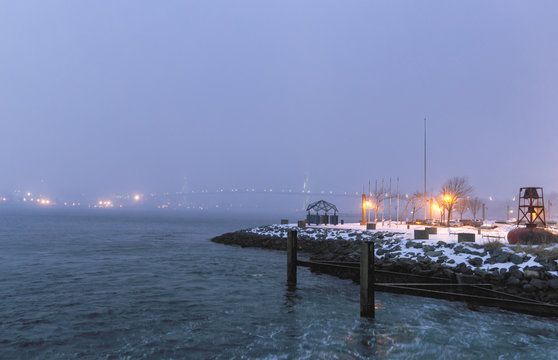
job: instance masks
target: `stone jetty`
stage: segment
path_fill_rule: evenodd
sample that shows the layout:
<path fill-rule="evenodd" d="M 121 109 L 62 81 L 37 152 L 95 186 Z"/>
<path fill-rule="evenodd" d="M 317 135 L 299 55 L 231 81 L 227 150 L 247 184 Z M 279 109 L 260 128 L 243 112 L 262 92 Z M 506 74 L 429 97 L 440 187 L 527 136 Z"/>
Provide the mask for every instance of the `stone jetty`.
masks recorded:
<path fill-rule="evenodd" d="M 471 283 L 492 283 L 495 290 L 500 290 L 508 293 L 554 304 L 558 304 L 558 247 L 553 245 L 546 248 L 542 245 L 529 247 L 515 246 L 495 242 L 486 244 L 466 243 L 451 243 L 442 241 L 422 240 L 413 240 L 405 233 L 387 231 L 321 228 L 322 227 L 303 228 L 290 225 L 269 225 L 227 233 L 213 238 L 213 242 L 244 247 L 254 247 L 278 250 L 286 250 L 287 233 L 291 230 L 298 230 L 298 246 L 300 254 L 311 260 L 358 262 L 360 258 L 360 244 L 364 241 L 373 241 L 375 245 L 375 263 L 377 269 L 413 274 L 446 278 L 450 280 Z M 344 272 L 332 271 L 335 276 L 348 277 Z"/>

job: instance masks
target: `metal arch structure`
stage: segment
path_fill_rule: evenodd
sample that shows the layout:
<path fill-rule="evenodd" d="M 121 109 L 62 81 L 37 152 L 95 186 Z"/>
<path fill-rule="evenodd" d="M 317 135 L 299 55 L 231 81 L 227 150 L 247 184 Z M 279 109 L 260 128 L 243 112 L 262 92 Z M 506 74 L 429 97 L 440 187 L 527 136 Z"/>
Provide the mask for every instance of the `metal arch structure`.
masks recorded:
<path fill-rule="evenodd" d="M 336 206 L 335 205 L 324 200 L 320 200 L 313 203 L 309 204 L 306 210 L 310 215 L 310 211 L 314 210 L 317 214 L 320 211 L 324 211 L 326 216 L 327 215 L 329 211 L 333 210 L 334 211 L 334 215 L 337 215 L 338 210 Z"/>

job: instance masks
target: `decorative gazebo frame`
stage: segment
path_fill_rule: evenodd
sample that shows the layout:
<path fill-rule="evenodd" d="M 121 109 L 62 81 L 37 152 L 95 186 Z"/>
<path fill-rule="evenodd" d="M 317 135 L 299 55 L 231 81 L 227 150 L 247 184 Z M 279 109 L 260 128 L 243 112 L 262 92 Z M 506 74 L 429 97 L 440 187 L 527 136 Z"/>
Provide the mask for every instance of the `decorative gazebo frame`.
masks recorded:
<path fill-rule="evenodd" d="M 315 202 L 308 205 L 306 211 L 308 212 L 307 217 L 307 223 L 324 224 L 332 223 L 336 225 L 338 222 L 338 216 L 337 214 L 338 210 L 335 205 L 324 200 L 320 200 Z M 330 212 L 333 210 L 334 214 L 329 216 L 328 217 L 328 212 Z M 317 213 L 313 215 L 309 212 L 314 211 Z M 320 211 L 324 211 L 324 215 L 319 214 Z"/>
<path fill-rule="evenodd" d="M 318 215 L 319 210 L 320 211 L 324 211 L 326 216 L 327 215 L 329 211 L 333 210 L 334 211 L 334 215 L 337 215 L 338 210 L 336 206 L 335 205 L 324 200 L 319 200 L 319 201 L 309 204 L 306 210 L 309 214 L 311 210 L 315 210 Z"/>

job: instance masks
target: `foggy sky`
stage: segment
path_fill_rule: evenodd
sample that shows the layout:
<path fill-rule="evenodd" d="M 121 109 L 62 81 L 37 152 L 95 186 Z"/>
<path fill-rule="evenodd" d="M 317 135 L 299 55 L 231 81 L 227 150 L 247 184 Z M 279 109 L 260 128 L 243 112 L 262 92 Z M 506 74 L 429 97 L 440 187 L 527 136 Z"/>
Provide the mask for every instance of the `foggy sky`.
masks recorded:
<path fill-rule="evenodd" d="M 181 191 L 186 182 L 188 189 L 266 187 L 301 189 L 307 175 L 312 190 L 359 191 L 370 180 L 399 176 L 402 190 L 409 192 L 423 188 L 423 118 L 428 118 L 428 189 L 436 191 L 449 176 L 467 176 L 479 196 L 514 197 L 520 186 L 544 186 L 546 192 L 558 191 L 558 167 L 556 160 L 558 119 L 558 2 L 548 1 L 131 1 L 5 1 L 0 12 L 0 190 L 45 188 L 58 194 L 117 192 Z"/>

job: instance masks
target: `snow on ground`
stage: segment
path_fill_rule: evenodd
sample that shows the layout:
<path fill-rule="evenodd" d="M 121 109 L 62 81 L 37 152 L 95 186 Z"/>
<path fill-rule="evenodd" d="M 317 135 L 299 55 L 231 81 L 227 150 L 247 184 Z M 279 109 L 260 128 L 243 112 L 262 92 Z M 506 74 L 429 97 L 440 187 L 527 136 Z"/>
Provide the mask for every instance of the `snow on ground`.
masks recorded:
<path fill-rule="evenodd" d="M 506 237 L 508 232 L 512 230 L 515 226 L 507 224 L 492 224 L 496 229 L 481 229 L 481 235 L 477 235 L 478 229 L 466 226 L 458 227 L 437 227 L 437 234 L 429 234 L 429 241 L 443 241 L 447 243 L 457 243 L 457 233 L 470 233 L 475 234 L 475 243 L 481 244 L 492 241 L 498 241 L 503 243 L 507 243 Z M 414 239 L 414 230 L 424 230 L 425 225 L 410 225 L 408 230 L 406 224 L 398 224 L 394 222 L 390 223 L 386 221 L 383 225 L 380 221 L 376 223 L 376 231 L 400 232 L 406 235 L 408 239 Z M 367 231 L 365 226 L 358 223 L 348 223 L 341 225 L 327 225 L 309 226 L 312 228 L 345 229 Z"/>
<path fill-rule="evenodd" d="M 431 261 L 438 262 L 448 267 L 455 267 L 462 263 L 482 270 L 507 269 L 516 264 L 521 271 L 528 267 L 542 267 L 540 263 L 536 262 L 534 256 L 520 251 L 515 251 L 509 247 L 506 238 L 507 233 L 513 229 L 514 225 L 502 224 L 493 224 L 495 229 L 482 229 L 480 236 L 477 229 L 472 227 L 437 227 L 437 234 L 430 234 L 428 240 L 413 240 L 415 229 L 423 230 L 426 226 L 410 225 L 408 230 L 406 224 L 385 223 L 377 222 L 377 230 L 366 230 L 366 226 L 358 223 L 348 223 L 341 225 L 311 225 L 304 228 L 298 228 L 296 224 L 263 226 L 247 230 L 260 235 L 286 237 L 289 230 L 296 229 L 299 235 L 318 240 L 373 240 L 376 244 L 380 243 L 381 247 L 375 247 L 376 257 L 383 258 L 388 251 L 392 258 L 419 260 L 423 257 L 429 257 Z M 495 240 L 503 244 L 500 251 L 515 256 L 516 263 L 511 261 L 490 263 L 486 261 L 491 258 L 490 254 L 482 245 Z M 457 243 L 457 233 L 475 233 L 475 243 Z M 470 259 L 480 264 L 476 266 L 470 264 Z M 558 245 L 551 245 L 548 249 L 555 249 Z M 554 275 L 558 277 L 558 272 L 550 272 Z M 383 237 L 378 237 L 378 233 L 383 234 Z"/>

